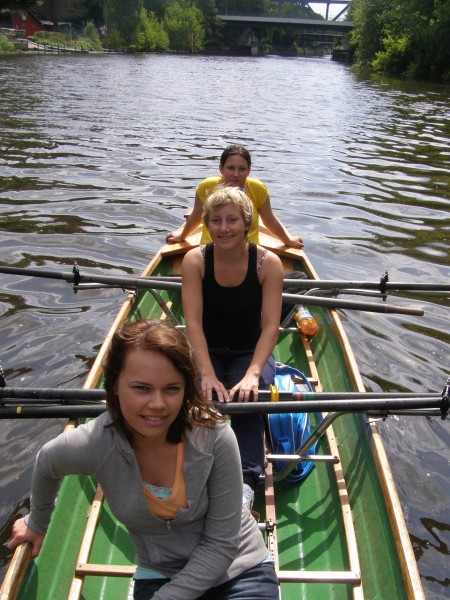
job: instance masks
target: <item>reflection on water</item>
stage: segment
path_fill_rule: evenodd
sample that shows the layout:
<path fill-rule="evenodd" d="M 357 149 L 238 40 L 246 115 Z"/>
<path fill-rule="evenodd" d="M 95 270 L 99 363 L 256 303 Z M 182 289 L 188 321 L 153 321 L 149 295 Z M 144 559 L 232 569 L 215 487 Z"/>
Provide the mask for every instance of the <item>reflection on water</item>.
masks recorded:
<path fill-rule="evenodd" d="M 83 268 L 119 274 L 141 272 L 169 231 L 177 227 L 192 204 L 196 183 L 217 172 L 220 153 L 226 145 L 239 140 L 253 150 L 253 174 L 269 185 L 273 205 L 287 228 L 305 238 L 307 251 L 321 277 L 331 279 L 378 280 L 387 268 L 392 281 L 449 281 L 449 204 L 450 108 L 448 87 L 357 76 L 346 66 L 323 59 L 79 55 L 0 57 L 0 263 L 70 271 L 75 259 Z M 34 387 L 81 385 L 91 362 L 124 297 L 119 290 L 88 291 L 75 295 L 65 282 L 1 275 L 0 300 L 0 359 L 10 384 Z M 448 564 L 449 524 L 447 507 L 450 491 L 448 424 L 437 420 L 401 418 L 381 424 L 428 598 L 447 598 L 450 578 Z M 424 318 L 345 311 L 343 320 L 367 386 L 370 390 L 431 391 L 441 390 L 449 373 L 448 294 L 393 293 L 389 302 L 425 307 Z M 0 514 L 3 541 L 9 534 L 11 520 L 26 507 L 34 454 L 43 442 L 61 429 L 61 423 L 46 421 L 0 422 L 2 506 Z M 0 558 L 3 572 L 9 555 L 3 548 Z"/>

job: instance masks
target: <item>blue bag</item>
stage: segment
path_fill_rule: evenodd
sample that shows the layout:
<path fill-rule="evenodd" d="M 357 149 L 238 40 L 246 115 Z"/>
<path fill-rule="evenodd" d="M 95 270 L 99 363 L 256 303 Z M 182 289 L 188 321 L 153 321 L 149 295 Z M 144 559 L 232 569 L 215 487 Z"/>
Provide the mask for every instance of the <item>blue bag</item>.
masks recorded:
<path fill-rule="evenodd" d="M 274 454 L 294 454 L 310 435 L 309 413 L 284 413 L 282 414 L 268 414 L 268 421 L 269 434 Z M 277 363 L 274 383 L 280 391 L 314 391 L 306 376 L 295 368 Z M 304 479 L 315 465 L 312 461 L 299 461 L 296 466 L 286 478 L 289 483 L 297 483 Z M 276 461 L 274 465 L 274 471 L 279 472 L 288 462 Z M 316 454 L 317 441 L 309 450 L 307 454 Z M 304 382 L 299 384 L 293 381 L 293 375 Z"/>

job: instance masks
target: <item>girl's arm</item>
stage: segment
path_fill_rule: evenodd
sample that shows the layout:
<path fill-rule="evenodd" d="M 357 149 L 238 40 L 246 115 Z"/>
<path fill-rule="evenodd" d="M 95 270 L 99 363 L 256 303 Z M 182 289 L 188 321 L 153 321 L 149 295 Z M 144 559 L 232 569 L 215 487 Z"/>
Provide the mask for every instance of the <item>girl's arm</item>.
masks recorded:
<path fill-rule="evenodd" d="M 182 297 L 183 309 L 186 325 L 186 334 L 195 352 L 200 365 L 202 379 L 201 383 L 203 395 L 210 401 L 212 400 L 212 392 L 215 391 L 220 402 L 229 402 L 229 395 L 223 384 L 217 378 L 210 358 L 207 344 L 202 325 L 203 305 L 202 279 L 203 267 L 203 257 L 199 248 L 195 248 L 185 255 L 182 265 Z"/>
<path fill-rule="evenodd" d="M 168 234 L 167 233 L 166 240 L 167 243 L 177 243 L 185 240 L 185 239 L 195 228 L 201 221 L 202 213 L 203 209 L 201 200 L 196 192 L 194 204 L 193 208 L 188 217 L 184 225 L 176 231 Z"/>
<path fill-rule="evenodd" d="M 247 402 L 250 398 L 251 393 L 253 393 L 253 400 L 256 401 L 258 396 L 259 378 L 264 367 L 274 348 L 278 338 L 280 321 L 283 284 L 283 270 L 280 258 L 268 251 L 262 265 L 260 278 L 262 287 L 262 330 L 253 355 L 251 363 L 243 379 L 230 390 L 230 400 L 238 392 L 238 401 Z"/>
<path fill-rule="evenodd" d="M 92 471 L 92 461 L 95 461 L 93 449 L 89 444 L 89 432 L 93 426 L 93 420 L 89 424 L 64 432 L 44 445 L 37 454 L 33 471 L 31 493 L 31 510 L 29 515 L 16 521 L 13 526 L 12 537 L 8 545 L 11 550 L 24 541 L 29 541 L 33 545 L 32 557 L 36 557 L 39 553 L 53 512 L 61 480 L 67 474 L 86 474 Z"/>
<path fill-rule="evenodd" d="M 287 246 L 299 249 L 304 248 L 303 240 L 297 236 L 292 236 L 280 221 L 273 211 L 271 205 L 270 197 L 269 195 L 259 210 L 259 214 L 264 225 L 278 238 Z"/>

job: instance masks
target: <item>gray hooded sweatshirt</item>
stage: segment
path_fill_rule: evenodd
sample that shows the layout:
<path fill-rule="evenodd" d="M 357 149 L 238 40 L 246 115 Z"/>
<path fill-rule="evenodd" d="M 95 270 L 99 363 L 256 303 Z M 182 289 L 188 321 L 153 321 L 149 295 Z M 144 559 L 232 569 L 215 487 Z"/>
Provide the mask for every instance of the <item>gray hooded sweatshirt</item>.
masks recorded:
<path fill-rule="evenodd" d="M 255 520 L 242 505 L 242 476 L 239 452 L 234 433 L 226 423 L 219 423 L 212 428 L 194 426 L 192 431 L 186 430 L 184 470 L 188 508 L 179 509 L 174 519 L 165 521 L 152 514 L 147 505 L 137 460 L 129 442 L 112 427 L 105 428 L 111 421 L 109 414 L 105 413 L 86 424 L 65 432 L 45 445 L 38 454 L 33 474 L 31 504 L 28 526 L 38 533 L 45 533 L 49 524 L 61 478 L 69 474 L 92 475 L 101 486 L 112 512 L 128 529 L 135 546 L 138 565 L 156 570 L 172 579 L 153 596 L 154 600 L 194 600 L 207 590 L 239 575 L 268 557 L 268 552 Z"/>

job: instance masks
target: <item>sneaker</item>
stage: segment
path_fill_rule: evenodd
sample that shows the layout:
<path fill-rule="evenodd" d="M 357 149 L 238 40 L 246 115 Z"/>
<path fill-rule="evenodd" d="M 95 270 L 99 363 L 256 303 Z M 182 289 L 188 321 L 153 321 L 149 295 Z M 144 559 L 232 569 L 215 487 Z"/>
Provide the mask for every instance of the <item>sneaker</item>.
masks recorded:
<path fill-rule="evenodd" d="M 254 492 L 252 488 L 247 484 L 244 483 L 243 488 L 243 506 L 245 507 L 251 512 L 254 500 Z"/>

